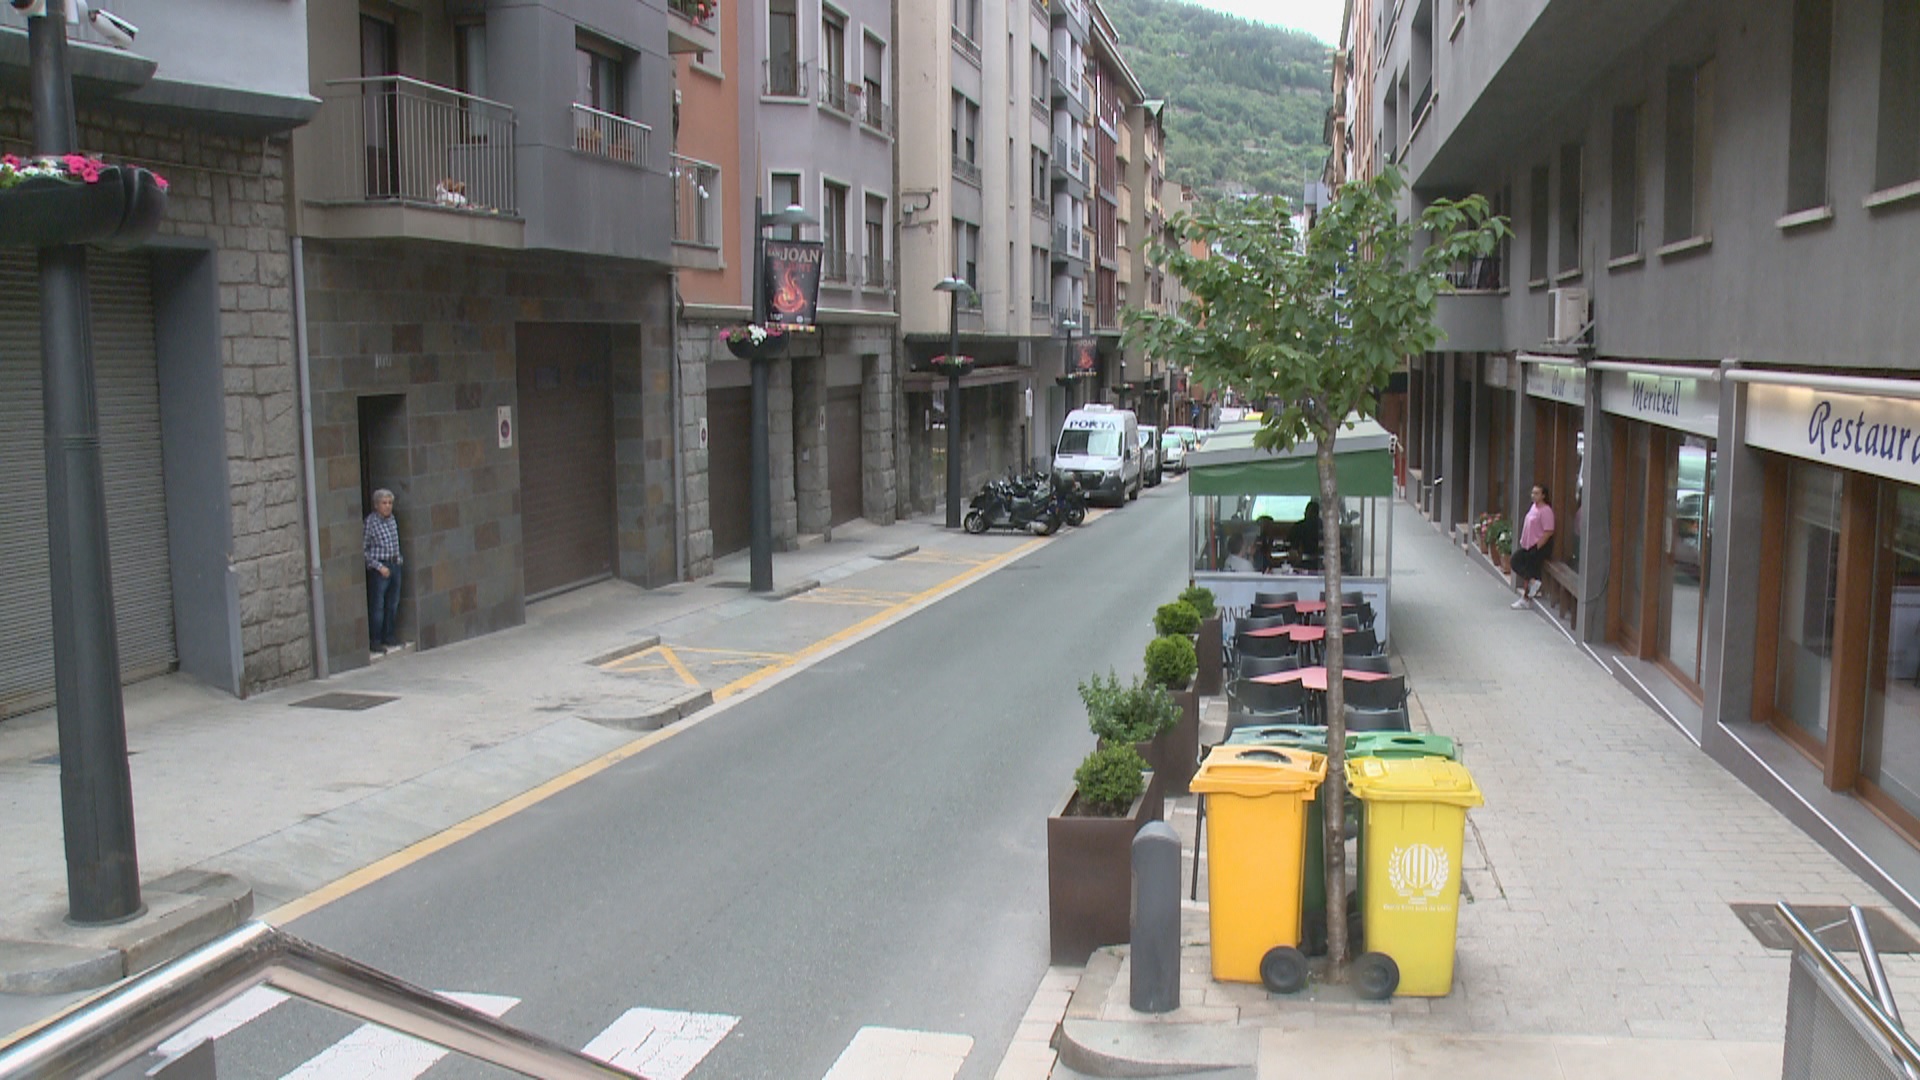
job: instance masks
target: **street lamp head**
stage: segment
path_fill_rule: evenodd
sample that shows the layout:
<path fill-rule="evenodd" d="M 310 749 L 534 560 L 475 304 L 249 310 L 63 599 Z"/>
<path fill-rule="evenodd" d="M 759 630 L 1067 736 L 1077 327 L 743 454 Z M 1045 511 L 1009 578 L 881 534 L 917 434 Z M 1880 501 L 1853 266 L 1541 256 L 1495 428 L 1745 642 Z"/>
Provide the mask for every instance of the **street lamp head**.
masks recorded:
<path fill-rule="evenodd" d="M 782 210 L 762 215 L 760 220 L 761 228 L 778 227 L 808 226 L 818 224 L 818 219 L 812 215 L 803 207 L 796 204 L 788 206 Z"/>
<path fill-rule="evenodd" d="M 947 277 L 933 287 L 935 291 L 960 294 L 972 292 L 972 286 L 964 279 L 956 277 Z"/>

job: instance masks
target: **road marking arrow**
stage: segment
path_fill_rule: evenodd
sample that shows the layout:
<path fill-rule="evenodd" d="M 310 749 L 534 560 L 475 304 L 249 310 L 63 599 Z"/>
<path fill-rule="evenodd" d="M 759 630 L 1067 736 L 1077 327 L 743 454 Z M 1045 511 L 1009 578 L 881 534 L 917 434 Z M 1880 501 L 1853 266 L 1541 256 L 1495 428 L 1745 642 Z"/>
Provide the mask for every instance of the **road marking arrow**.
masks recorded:
<path fill-rule="evenodd" d="M 650 1080 L 684 1080 L 739 1021 L 738 1017 L 721 1014 L 683 1012 L 645 1008 L 630 1009 L 591 1041 L 583 1050 L 585 1054 L 644 1075 Z"/>

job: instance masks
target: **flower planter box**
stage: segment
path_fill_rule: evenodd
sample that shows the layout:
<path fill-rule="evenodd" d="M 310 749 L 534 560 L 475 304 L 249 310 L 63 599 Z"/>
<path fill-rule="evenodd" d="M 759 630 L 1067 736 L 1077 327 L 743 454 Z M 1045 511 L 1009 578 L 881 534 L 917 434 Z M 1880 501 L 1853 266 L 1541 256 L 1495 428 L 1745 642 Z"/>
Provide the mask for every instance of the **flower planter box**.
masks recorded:
<path fill-rule="evenodd" d="M 1053 965 L 1083 965 L 1096 948 L 1130 941 L 1132 896 L 1131 845 L 1137 830 L 1160 815 L 1151 812 L 1150 793 L 1143 793 L 1122 817 L 1077 816 L 1077 790 L 1070 790 L 1047 822 L 1050 950 Z"/>
<path fill-rule="evenodd" d="M 136 247 L 150 237 L 166 213 L 167 193 L 160 180 L 146 169 L 103 165 L 95 182 L 49 177 L 28 179 L 0 191 L 0 246 L 36 248 L 96 243 L 125 248 Z"/>
<path fill-rule="evenodd" d="M 1181 710 L 1181 716 L 1174 728 L 1153 740 L 1160 756 L 1153 762 L 1157 776 L 1164 774 L 1163 790 L 1167 796 L 1184 796 L 1189 794 L 1189 784 L 1196 771 L 1199 747 L 1200 696 L 1196 689 L 1172 690 L 1171 695 Z"/>
<path fill-rule="evenodd" d="M 750 336 L 740 333 L 724 339 L 729 352 L 738 359 L 751 360 L 772 359 L 784 354 L 787 348 L 787 335 L 783 332 L 769 335 L 757 344 Z"/>
<path fill-rule="evenodd" d="M 1215 615 L 1202 621 L 1196 640 L 1196 651 L 1198 666 L 1195 682 L 1195 691 L 1202 696 L 1219 696 L 1223 691 L 1223 634 L 1221 617 Z"/>
<path fill-rule="evenodd" d="M 974 370 L 975 363 L 972 357 L 963 357 L 957 361 L 950 361 L 942 357 L 937 357 L 929 362 L 929 368 L 934 372 L 945 377 L 963 376 Z"/>

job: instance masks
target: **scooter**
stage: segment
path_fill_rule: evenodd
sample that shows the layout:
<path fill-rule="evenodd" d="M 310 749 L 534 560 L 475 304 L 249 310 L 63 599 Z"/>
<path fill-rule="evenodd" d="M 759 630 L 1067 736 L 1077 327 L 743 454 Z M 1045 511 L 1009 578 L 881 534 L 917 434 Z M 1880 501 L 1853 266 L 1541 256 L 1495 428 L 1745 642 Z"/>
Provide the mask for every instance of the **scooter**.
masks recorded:
<path fill-rule="evenodd" d="M 1087 512 L 1087 503 L 1084 492 L 1077 481 L 1068 474 L 1055 472 L 1051 477 L 1052 501 L 1066 525 L 1076 527 L 1084 524 Z"/>
<path fill-rule="evenodd" d="M 979 535 L 995 527 L 1021 529 L 1042 536 L 1052 535 L 1060 527 L 1062 517 L 1048 494 L 1020 481 L 993 481 L 974 496 L 963 519 L 963 528 L 970 534 Z"/>

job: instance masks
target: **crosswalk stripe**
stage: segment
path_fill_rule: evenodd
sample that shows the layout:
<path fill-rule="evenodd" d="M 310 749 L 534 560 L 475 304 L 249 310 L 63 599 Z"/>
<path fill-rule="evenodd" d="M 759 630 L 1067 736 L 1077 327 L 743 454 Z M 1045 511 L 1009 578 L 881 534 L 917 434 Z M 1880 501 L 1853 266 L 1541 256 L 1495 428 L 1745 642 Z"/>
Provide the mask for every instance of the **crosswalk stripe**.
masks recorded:
<path fill-rule="evenodd" d="M 264 1014 L 289 999 L 285 993 L 266 986 L 255 986 L 162 1042 L 155 1050 L 164 1057 L 170 1059 L 183 1054 L 202 1041 L 221 1038 Z"/>
<path fill-rule="evenodd" d="M 860 1028 L 823 1080 L 950 1080 L 958 1074 L 973 1046 L 971 1036 L 872 1026 Z"/>
<path fill-rule="evenodd" d="M 284 1076 L 281 1080 L 414 1080 L 448 1055 L 450 1051 L 376 1025 L 367 1023 Z M 447 992 L 444 996 L 498 1018 L 519 1003 L 519 998 L 482 994 Z"/>
<path fill-rule="evenodd" d="M 738 1022 L 738 1017 L 721 1014 L 683 1012 L 645 1008 L 630 1009 L 587 1044 L 584 1054 L 644 1075 L 651 1080 L 684 1080 L 716 1045 L 721 1042 Z"/>

